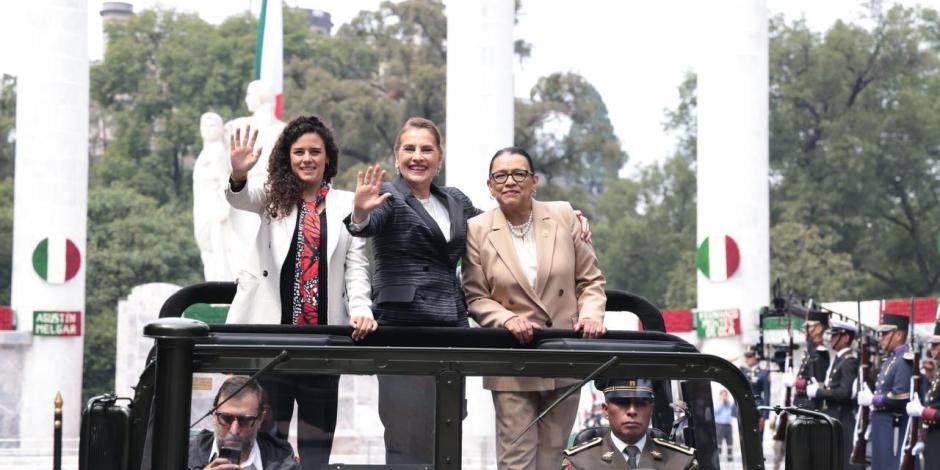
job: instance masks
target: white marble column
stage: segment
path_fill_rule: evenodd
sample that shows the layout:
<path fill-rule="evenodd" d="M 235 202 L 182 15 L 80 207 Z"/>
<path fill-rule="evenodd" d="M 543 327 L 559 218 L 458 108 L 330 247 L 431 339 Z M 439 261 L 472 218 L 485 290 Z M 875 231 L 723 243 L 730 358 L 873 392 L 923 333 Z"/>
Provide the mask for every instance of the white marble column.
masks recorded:
<path fill-rule="evenodd" d="M 698 76 L 697 245 L 710 235 L 713 244 L 717 235 L 727 234 L 737 242 L 740 252 L 740 265 L 736 273 L 727 280 L 715 283 L 698 272 L 697 285 L 698 307 L 702 309 L 738 308 L 741 312 L 742 337 L 707 340 L 702 346 L 703 351 L 731 359 L 742 352 L 742 342 L 757 342 L 757 313 L 759 308 L 768 304 L 770 287 L 769 260 L 768 107 L 768 24 L 766 0 L 728 0 L 719 6 L 699 6 L 713 9 L 712 15 L 721 21 L 704 20 L 700 25 Z"/>
<path fill-rule="evenodd" d="M 489 160 L 496 150 L 513 144 L 514 103 L 513 92 L 513 68 L 514 46 L 513 40 L 514 6 L 513 0 L 460 0 L 448 2 L 446 6 L 448 34 L 447 39 L 447 83 L 446 102 L 447 120 L 445 142 L 446 184 L 460 188 L 480 208 L 496 207 L 490 199 L 486 184 Z"/>
<path fill-rule="evenodd" d="M 29 51 L 22 54 L 17 69 L 16 145 L 12 283 L 11 302 L 23 330 L 32 331 L 33 312 L 37 310 L 78 311 L 85 317 L 86 226 L 87 222 L 89 70 L 87 39 L 87 0 L 32 0 L 21 4 L 21 15 L 16 23 L 16 47 L 25 47 Z M 34 336 L 25 353 L 20 381 L 23 392 L 20 404 L 20 438 L 25 439 L 51 439 L 53 432 L 53 400 L 59 390 L 64 400 L 64 438 L 78 437 L 81 401 L 83 345 L 85 329 L 82 323 L 82 336 L 64 337 Z M 33 266 L 32 254 L 41 240 L 51 237 L 65 237 L 74 243 L 82 259 L 76 276 L 60 284 L 49 283 L 39 276 Z"/>

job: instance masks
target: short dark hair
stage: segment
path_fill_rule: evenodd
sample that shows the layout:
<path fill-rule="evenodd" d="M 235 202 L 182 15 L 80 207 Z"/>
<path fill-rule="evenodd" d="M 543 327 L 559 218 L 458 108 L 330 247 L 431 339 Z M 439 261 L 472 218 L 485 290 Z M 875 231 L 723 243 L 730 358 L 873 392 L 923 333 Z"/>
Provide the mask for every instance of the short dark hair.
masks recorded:
<path fill-rule="evenodd" d="M 264 392 L 261 386 L 255 381 L 246 376 L 236 375 L 225 380 L 220 387 L 213 401 L 213 407 L 218 405 L 224 399 L 229 397 L 240 388 L 244 385 L 246 386 L 236 395 L 241 396 L 247 394 L 253 394 L 257 397 L 258 403 L 258 414 L 259 416 L 264 408 Z"/>
<path fill-rule="evenodd" d="M 526 158 L 529 166 L 529 170 L 533 173 L 537 172 L 534 167 L 533 161 L 531 157 L 527 151 L 520 147 L 510 146 L 501 149 L 496 152 L 491 159 L 489 166 L 489 171 L 488 173 L 492 174 L 492 169 L 496 158 L 504 154 L 517 154 L 522 156 Z"/>

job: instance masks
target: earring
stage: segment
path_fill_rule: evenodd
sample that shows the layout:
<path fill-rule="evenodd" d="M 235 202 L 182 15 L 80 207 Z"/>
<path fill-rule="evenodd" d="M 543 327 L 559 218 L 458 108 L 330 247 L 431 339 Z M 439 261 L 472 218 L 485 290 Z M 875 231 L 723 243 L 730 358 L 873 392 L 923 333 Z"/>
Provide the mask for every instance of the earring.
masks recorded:
<path fill-rule="evenodd" d="M 436 175 L 439 175 L 441 171 L 442 167 L 443 166 L 439 166 L 437 170 Z"/>

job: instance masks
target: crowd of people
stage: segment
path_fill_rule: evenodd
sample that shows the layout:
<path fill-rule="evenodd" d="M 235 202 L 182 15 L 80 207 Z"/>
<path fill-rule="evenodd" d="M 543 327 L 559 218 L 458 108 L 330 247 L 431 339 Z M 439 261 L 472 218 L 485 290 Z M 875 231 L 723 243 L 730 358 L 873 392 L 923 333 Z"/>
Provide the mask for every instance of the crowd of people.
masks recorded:
<path fill-rule="evenodd" d="M 936 362 L 940 357 L 940 320 L 934 326 L 933 335 L 922 342 L 923 348 L 911 341 L 910 316 L 884 311 L 877 328 L 870 332 L 863 331 L 856 322 L 833 319 L 830 311 L 809 310 L 804 323 L 806 344 L 800 366 L 783 372 L 783 385 L 793 392 L 792 406 L 824 413 L 841 423 L 845 469 L 898 470 L 905 457 L 910 460 L 912 469 L 940 469 L 940 420 L 937 415 L 940 405 L 940 381 L 936 373 Z M 758 405 L 770 405 L 770 374 L 766 366 L 759 363 L 754 350 L 745 353 L 745 365 L 740 369 L 749 380 Z M 878 351 L 877 365 L 862 364 L 861 357 L 866 346 L 860 341 L 865 334 L 877 337 Z M 913 344 L 917 350 L 924 349 L 923 358 L 912 349 Z M 919 375 L 920 381 L 911 380 Z"/>

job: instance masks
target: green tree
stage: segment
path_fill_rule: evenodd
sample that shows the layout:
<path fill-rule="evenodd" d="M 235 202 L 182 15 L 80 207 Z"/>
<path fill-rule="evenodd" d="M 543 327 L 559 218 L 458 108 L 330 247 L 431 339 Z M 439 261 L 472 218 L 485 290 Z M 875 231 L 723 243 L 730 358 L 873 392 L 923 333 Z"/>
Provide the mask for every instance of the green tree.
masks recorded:
<path fill-rule="evenodd" d="M 0 179 L 13 175 L 15 151 L 15 131 L 16 109 L 16 79 L 8 75 L 4 74 L 0 76 Z"/>
<path fill-rule="evenodd" d="M 15 152 L 16 82 L 15 78 L 5 74 L 0 77 L 0 305 L 9 305 L 10 297 L 12 266 L 13 197 L 13 176 Z"/>
<path fill-rule="evenodd" d="M 867 296 L 902 296 L 936 294 L 940 271 L 940 259 L 933 245 L 940 222 L 935 174 L 938 163 L 940 104 L 940 62 L 936 53 L 940 48 L 936 11 L 895 7 L 885 12 L 872 10 L 872 29 L 838 21 L 823 35 L 811 32 L 802 20 L 788 24 L 778 17 L 771 22 L 770 50 L 771 128 L 770 150 L 772 171 L 771 204 L 774 225 L 783 220 L 834 230 L 832 252 L 850 254 L 854 268 L 863 274 L 859 288 Z"/>
<path fill-rule="evenodd" d="M 0 180 L 0 217 L 0 305 L 9 305 L 11 298 L 12 268 L 12 245 L 13 223 L 13 192 L 14 194 L 13 179 L 10 175 Z"/>
<path fill-rule="evenodd" d="M 187 285 L 201 280 L 199 255 L 193 242 L 186 243 L 192 238 L 191 210 L 178 204 L 160 204 L 156 199 L 142 194 L 127 186 L 115 185 L 111 187 L 94 187 L 90 190 L 88 213 L 89 217 L 87 286 L 86 305 L 88 326 L 86 336 L 84 395 L 89 396 L 113 389 L 116 316 L 117 301 L 127 295 L 133 286 L 153 282 L 165 282 Z"/>
<path fill-rule="evenodd" d="M 616 177 L 617 173 L 626 162 L 628 157 L 621 147 L 608 116 L 607 108 L 599 92 L 582 76 L 572 73 L 556 73 L 540 79 L 531 91 L 528 100 L 517 100 L 515 110 L 515 144 L 529 150 L 535 161 L 538 171 L 544 178 L 543 186 L 544 199 L 592 199 L 603 190 L 605 181 Z M 577 191 L 586 191 L 580 197 L 572 193 Z"/>
<path fill-rule="evenodd" d="M 856 290 L 858 276 L 852 265 L 852 257 L 845 253 L 837 253 L 832 250 L 839 243 L 839 235 L 830 229 L 816 225 L 809 226 L 796 222 L 783 221 L 774 225 L 770 231 L 771 245 L 771 279 L 780 279 L 787 290 L 800 294 L 803 298 L 812 297 L 822 300 L 848 299 L 855 298 L 860 292 Z"/>

